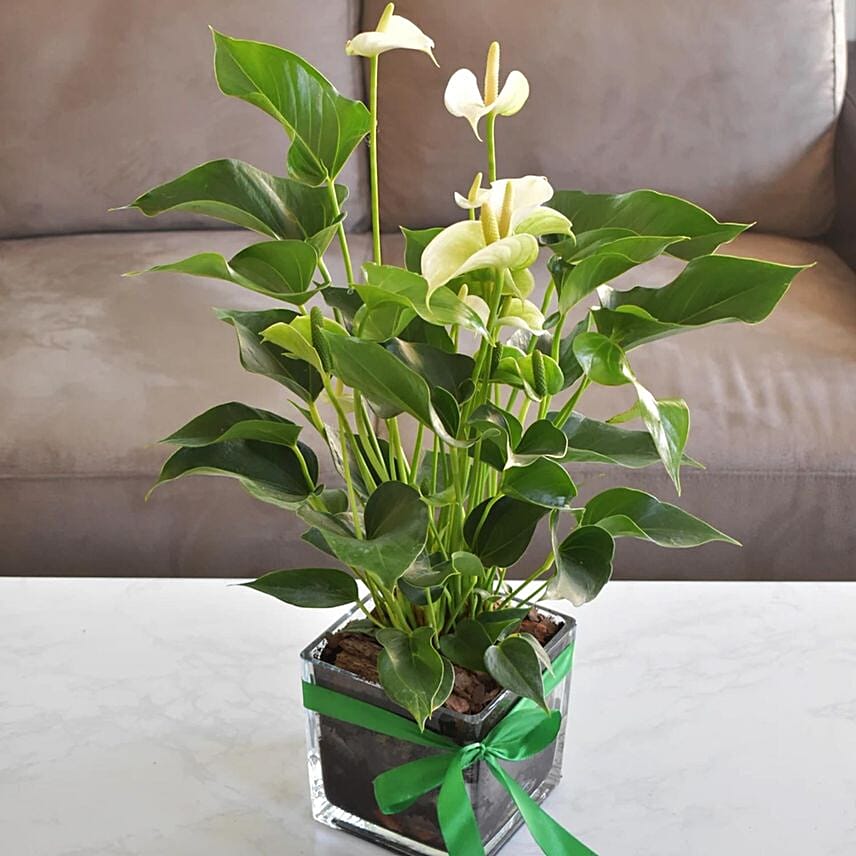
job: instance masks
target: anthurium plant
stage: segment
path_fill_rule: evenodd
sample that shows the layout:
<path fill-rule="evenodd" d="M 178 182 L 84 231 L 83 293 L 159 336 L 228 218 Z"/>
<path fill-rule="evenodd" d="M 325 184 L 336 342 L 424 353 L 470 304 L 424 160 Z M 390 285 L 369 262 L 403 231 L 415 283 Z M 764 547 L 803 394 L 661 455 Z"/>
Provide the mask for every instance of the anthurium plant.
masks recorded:
<path fill-rule="evenodd" d="M 451 693 L 454 665 L 490 674 L 501 686 L 544 705 L 543 669 L 550 662 L 539 642 L 519 629 L 531 605 L 546 596 L 564 598 L 577 607 L 595 597 L 612 575 L 615 538 L 642 539 L 668 548 L 733 539 L 674 505 L 636 489 L 615 487 L 578 502 L 574 468 L 583 462 L 631 468 L 663 466 L 680 494 L 681 468 L 698 465 L 686 453 L 690 416 L 685 401 L 658 397 L 632 367 L 631 351 L 653 341 L 721 322 L 759 323 L 771 312 L 801 268 L 714 252 L 748 227 L 720 221 L 688 201 L 646 189 L 613 196 L 555 189 L 543 176 L 499 177 L 496 144 L 496 122 L 523 109 L 530 91 L 526 77 L 517 70 L 501 80 L 499 44 L 489 45 L 483 85 L 469 69 L 454 72 L 445 91 L 446 107 L 484 137 L 485 157 L 470 188 L 453 194 L 462 211 L 460 222 L 428 229 L 404 229 L 404 259 L 381 258 L 378 188 L 378 74 L 383 52 L 404 48 L 434 57 L 432 40 L 388 5 L 374 30 L 353 37 L 344 50 L 369 63 L 368 105 L 345 97 L 313 66 L 289 50 L 214 32 L 215 73 L 221 91 L 267 112 L 289 139 L 285 176 L 272 175 L 237 159 L 212 160 L 140 196 L 130 205 L 150 216 L 181 208 L 257 232 L 255 240 L 229 260 L 211 251 L 149 269 L 216 278 L 272 298 L 270 308 L 258 311 L 216 310 L 235 329 L 242 366 L 279 384 L 291 409 L 288 416 L 233 401 L 215 406 L 165 438 L 176 450 L 163 466 L 157 485 L 193 474 L 229 476 L 256 498 L 300 517 L 324 567 L 279 569 L 246 584 L 291 604 L 317 608 L 359 602 L 365 616 L 353 629 L 372 634 L 382 647 L 378 665 L 383 689 L 422 725 Z M 361 157 L 368 142 L 374 260 L 355 271 L 344 226 L 349 191 L 337 180 L 350 157 Z M 617 288 L 611 280 L 664 253 L 687 262 L 680 274 L 662 288 Z M 606 422 L 588 418 L 578 408 L 591 385 L 629 387 L 637 403 Z M 525 580 L 512 582 L 508 571 L 522 558 L 538 525 L 549 527 L 552 546 Z M 326 260 L 332 244 L 343 260 L 344 279 L 332 279 Z M 329 455 L 332 476 L 321 478 L 317 448 Z M 545 260 L 548 279 L 536 300 L 536 275 Z M 371 598 L 362 602 L 358 581 Z"/>

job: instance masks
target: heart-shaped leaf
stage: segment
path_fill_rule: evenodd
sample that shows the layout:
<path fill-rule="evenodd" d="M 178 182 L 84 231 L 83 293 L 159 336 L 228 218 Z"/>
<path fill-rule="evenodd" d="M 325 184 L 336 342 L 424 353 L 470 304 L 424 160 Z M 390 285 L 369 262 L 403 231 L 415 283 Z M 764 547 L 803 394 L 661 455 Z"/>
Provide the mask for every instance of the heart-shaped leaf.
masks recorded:
<path fill-rule="evenodd" d="M 318 475 L 318 465 L 314 452 L 302 443 L 296 444 L 305 461 L 312 485 L 307 482 L 295 450 L 281 445 L 253 440 L 232 440 L 199 447 L 185 447 L 178 450 L 166 461 L 152 490 L 162 484 L 191 474 L 227 476 L 236 479 L 248 493 L 260 500 L 284 508 L 295 509 L 314 491 Z"/>
<path fill-rule="evenodd" d="M 261 336 L 263 331 L 275 324 L 288 324 L 298 317 L 294 311 L 283 309 L 253 311 L 221 310 L 216 310 L 217 317 L 233 326 L 237 334 L 241 364 L 248 371 L 269 377 L 285 386 L 307 403 L 313 402 L 323 388 L 320 375 L 312 365 L 286 357 L 278 344 L 262 341 Z"/>
<path fill-rule="evenodd" d="M 587 502 L 581 524 L 595 524 L 609 532 L 614 537 L 633 537 L 651 541 L 663 547 L 694 547 L 713 541 L 723 541 L 734 544 L 738 542 L 696 517 L 673 505 L 659 501 L 656 497 L 639 490 L 627 488 L 613 488 L 598 494 Z"/>
<path fill-rule="evenodd" d="M 417 491 L 402 482 L 390 481 L 382 484 L 368 498 L 364 513 L 365 538 L 359 538 L 325 530 L 321 536 L 335 556 L 346 565 L 369 573 L 388 589 L 404 574 L 423 550 L 427 534 L 428 512 Z"/>
<path fill-rule="evenodd" d="M 478 556 L 486 567 L 508 567 L 520 559 L 529 544 L 539 521 L 547 512 L 547 508 L 506 496 L 496 499 L 488 499 L 476 506 L 465 519 L 464 536 L 471 551 Z"/>
<path fill-rule="evenodd" d="M 242 161 L 231 159 L 221 159 L 202 164 L 173 180 L 150 190 L 125 207 L 136 208 L 149 217 L 170 211 L 181 210 L 212 217 L 255 231 L 274 239 L 309 239 L 320 254 L 329 244 L 338 217 L 326 188 L 312 188 L 292 179 L 276 177 Z M 336 190 L 339 205 L 347 198 L 347 188 L 337 185 Z"/>
<path fill-rule="evenodd" d="M 437 227 L 422 229 L 411 229 L 400 227 L 405 240 L 405 253 L 404 258 L 406 270 L 422 274 L 421 260 L 423 252 L 432 239 L 443 231 L 443 227 Z"/>
<path fill-rule="evenodd" d="M 554 458 L 562 458 L 567 450 L 567 439 L 562 431 L 557 428 L 549 419 L 538 419 L 528 427 L 519 441 L 515 446 L 511 462 L 515 465 L 524 465 L 542 456 Z"/>
<path fill-rule="evenodd" d="M 475 365 L 473 358 L 465 354 L 450 354 L 427 344 L 407 342 L 395 338 L 385 346 L 406 365 L 426 380 L 432 389 L 440 388 L 452 394 L 458 402 L 462 402 L 472 393 L 472 377 Z"/>
<path fill-rule="evenodd" d="M 503 475 L 501 490 L 505 495 L 548 508 L 567 508 L 571 500 L 576 494 L 576 488 L 570 476 L 558 462 L 545 458 L 540 458 L 526 466 L 507 469 Z"/>
<path fill-rule="evenodd" d="M 367 263 L 363 267 L 367 283 L 354 286 L 368 307 L 394 302 L 411 310 L 425 321 L 433 325 L 460 325 L 487 337 L 487 330 L 481 316 L 450 289 L 439 289 L 430 294 L 427 280 L 418 274 L 392 266 Z"/>
<path fill-rule="evenodd" d="M 499 684 L 524 698 L 531 699 L 547 711 L 542 675 L 541 665 L 538 657 L 529 642 L 518 636 L 510 636 L 497 644 L 489 647 L 484 655 L 485 666 L 490 674 Z"/>
<path fill-rule="evenodd" d="M 492 643 L 504 637 L 518 628 L 523 620 L 527 617 L 530 611 L 530 607 L 509 607 L 480 613 L 476 620 L 483 625 Z"/>
<path fill-rule="evenodd" d="M 352 337 L 325 334 L 331 352 L 335 374 L 347 384 L 363 393 L 382 417 L 387 418 L 403 412 L 407 412 L 440 435 L 446 442 L 455 445 L 468 445 L 452 437 L 440 419 L 432 404 L 430 388 L 425 380 L 389 351 L 377 343 L 362 341 Z"/>
<path fill-rule="evenodd" d="M 586 374 L 593 381 L 603 385 L 616 386 L 630 383 L 632 376 L 623 349 L 601 333 L 585 332 L 577 335 L 573 343 L 573 353 Z"/>
<path fill-rule="evenodd" d="M 639 235 L 689 238 L 669 247 L 668 252 L 676 257 L 687 260 L 713 252 L 719 245 L 732 240 L 749 227 L 745 224 L 722 223 L 698 206 L 680 198 L 650 190 L 638 190 L 616 195 L 587 193 L 580 191 L 566 190 L 556 192 L 548 204 L 568 217 L 573 223 L 578 243 L 584 239 L 584 233 L 590 230 L 611 229 L 629 230 Z"/>
<path fill-rule="evenodd" d="M 463 619 L 455 623 L 454 632 L 440 637 L 439 644 L 441 652 L 455 664 L 472 671 L 485 672 L 484 653 L 490 646 L 492 642 L 483 624 L 473 619 Z"/>
<path fill-rule="evenodd" d="M 299 305 L 305 303 L 318 289 L 312 287 L 312 278 L 317 265 L 318 256 L 314 247 L 305 241 L 282 240 L 257 243 L 236 254 L 228 263 L 219 253 L 201 253 L 173 263 L 161 264 L 133 274 L 155 272 L 175 272 L 227 281 L 252 291 Z"/>
<path fill-rule="evenodd" d="M 218 84 L 223 93 L 246 101 L 264 110 L 283 126 L 291 139 L 288 161 L 290 171 L 297 179 L 310 185 L 317 185 L 338 175 L 352 152 L 370 129 L 370 115 L 364 104 L 342 96 L 318 70 L 296 54 L 275 46 L 253 41 L 235 39 L 213 30 L 215 49 L 215 72 Z"/>
<path fill-rule="evenodd" d="M 198 447 L 231 440 L 256 440 L 288 446 L 295 446 L 302 427 L 274 413 L 236 402 L 229 402 L 210 409 L 192 420 L 162 441 L 186 447 Z"/>
<path fill-rule="evenodd" d="M 605 286 L 598 291 L 603 308 L 594 310 L 593 315 L 598 329 L 627 349 L 688 330 L 718 323 L 739 321 L 754 324 L 765 319 L 783 296 L 794 278 L 805 267 L 782 265 L 753 259 L 714 255 L 693 259 L 673 281 L 660 288 L 637 287 L 621 293 Z"/>
<path fill-rule="evenodd" d="M 342 570 L 330 568 L 304 568 L 273 571 L 251 582 L 240 584 L 270 595 L 284 602 L 301 607 L 316 608 L 328 608 L 358 601 L 358 590 L 355 580 Z"/>
<path fill-rule="evenodd" d="M 651 236 L 635 236 L 621 238 L 607 244 L 599 251 L 572 265 L 561 264 L 561 275 L 557 278 L 555 269 L 551 267 L 559 296 L 559 310 L 565 313 L 600 286 L 631 269 L 660 255 L 669 247 L 685 239 L 682 238 Z"/>
<path fill-rule="evenodd" d="M 443 659 L 433 645 L 433 628 L 421 627 L 408 634 L 396 629 L 386 628 L 378 630 L 376 638 L 383 648 L 378 657 L 378 669 L 381 685 L 392 700 L 407 710 L 415 720 L 420 729 L 424 729 L 425 721 L 438 705 L 437 701 L 444 685 L 445 667 Z"/>
<path fill-rule="evenodd" d="M 683 400 L 658 400 L 642 385 L 638 381 L 634 380 L 642 419 L 652 439 L 665 468 L 673 482 L 679 495 L 681 491 L 680 480 L 680 471 L 690 427 L 690 418 L 688 406 Z"/>
<path fill-rule="evenodd" d="M 622 429 L 610 424 L 587 418 L 577 412 L 572 412 L 562 429 L 568 440 L 568 450 L 561 460 L 566 461 L 614 464 L 630 468 L 642 468 L 660 462 L 660 456 L 648 431 Z M 698 465 L 684 456 L 683 465 Z M 555 418 L 555 414 L 550 414 L 550 418 Z"/>
<path fill-rule="evenodd" d="M 612 573 L 612 562 L 614 551 L 613 537 L 606 530 L 595 525 L 584 525 L 575 529 L 560 543 L 556 543 L 556 533 L 553 529 L 553 547 L 556 564 L 556 573 L 548 590 L 549 595 L 567 599 L 575 606 L 579 606 L 593 599 L 608 581 Z"/>

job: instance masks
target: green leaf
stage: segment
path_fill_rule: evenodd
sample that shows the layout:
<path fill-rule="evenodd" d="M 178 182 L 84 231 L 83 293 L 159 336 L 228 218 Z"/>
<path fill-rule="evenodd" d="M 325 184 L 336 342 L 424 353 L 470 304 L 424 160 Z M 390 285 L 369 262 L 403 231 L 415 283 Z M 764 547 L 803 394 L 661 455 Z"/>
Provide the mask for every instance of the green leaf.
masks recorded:
<path fill-rule="evenodd" d="M 399 339 L 394 339 L 385 346 L 401 361 L 426 380 L 431 389 L 440 388 L 452 394 L 458 402 L 462 402 L 472 393 L 472 377 L 475 365 L 473 358 L 465 354 L 450 354 L 427 344 L 406 342 Z"/>
<path fill-rule="evenodd" d="M 481 577 L 484 573 L 484 568 L 480 559 L 473 554 L 467 551 L 456 551 L 452 553 L 451 560 L 452 565 L 456 572 L 464 576 L 468 576 Z"/>
<path fill-rule="evenodd" d="M 673 505 L 661 502 L 653 496 L 642 491 L 628 488 L 613 488 L 598 494 L 587 502 L 581 524 L 595 524 L 607 530 L 614 537 L 634 537 L 650 541 L 664 547 L 694 547 L 713 541 L 724 541 L 734 544 L 738 542 L 694 516 Z"/>
<path fill-rule="evenodd" d="M 406 270 L 421 274 L 421 258 L 425 248 L 431 240 L 443 231 L 443 227 L 438 227 L 422 229 L 411 229 L 400 227 L 405 240 L 405 249 L 404 258 Z"/>
<path fill-rule="evenodd" d="M 357 292 L 352 289 L 344 287 L 327 286 L 322 293 L 324 299 L 328 306 L 341 312 L 345 322 L 353 323 L 356 314 L 363 305 L 363 301 Z"/>
<path fill-rule="evenodd" d="M 318 257 L 315 247 L 303 241 L 281 240 L 255 244 L 240 252 L 227 262 L 221 254 L 211 252 L 198 254 L 173 263 L 161 264 L 129 275 L 153 272 L 175 272 L 227 281 L 252 291 L 299 305 L 303 304 L 319 290 L 312 287 L 312 278 L 317 265 Z"/>
<path fill-rule="evenodd" d="M 308 363 L 286 357 L 279 345 L 271 342 L 262 342 L 261 333 L 276 323 L 288 324 L 298 317 L 297 313 L 286 309 L 255 311 L 219 310 L 215 312 L 219 318 L 235 328 L 238 340 L 241 364 L 248 371 L 266 376 L 285 386 L 307 403 L 313 402 L 323 388 L 320 373 Z"/>
<path fill-rule="evenodd" d="M 576 263 L 604 249 L 614 241 L 624 238 L 636 238 L 640 236 L 631 229 L 613 228 L 590 229 L 578 235 L 573 236 L 573 240 L 565 239 L 551 243 L 549 247 L 559 258 L 549 260 L 548 267 L 560 259 L 565 262 Z"/>
<path fill-rule="evenodd" d="M 455 681 L 455 672 L 452 663 L 444 657 L 441 657 L 444 669 L 441 683 L 432 700 L 432 708 L 436 709 L 442 706 L 453 692 Z"/>
<path fill-rule="evenodd" d="M 304 568 L 273 571 L 251 582 L 240 584 L 270 595 L 284 602 L 301 607 L 316 608 L 328 608 L 358 601 L 358 590 L 355 580 L 342 570 L 327 568 Z"/>
<path fill-rule="evenodd" d="M 367 283 L 355 285 L 356 290 L 369 308 L 385 303 L 394 302 L 410 309 L 431 325 L 460 325 L 487 337 L 487 330 L 480 316 L 450 289 L 440 288 L 429 294 L 429 286 L 425 278 L 415 273 L 391 266 L 366 263 L 363 267 Z"/>
<path fill-rule="evenodd" d="M 553 529 L 553 548 L 556 561 L 556 575 L 551 582 L 547 594 L 567 599 L 575 606 L 579 606 L 593 599 L 611 577 L 614 543 L 612 535 L 604 529 L 595 525 L 584 525 L 572 531 L 561 543 L 556 543 L 556 533 Z"/>
<path fill-rule="evenodd" d="M 525 464 L 542 456 L 557 458 L 562 458 L 567 450 L 567 439 L 561 430 L 559 429 L 548 419 L 539 419 L 527 427 L 523 435 L 515 446 L 514 453 L 511 460 L 512 464 Z"/>
<path fill-rule="evenodd" d="M 425 380 L 395 356 L 379 344 L 345 336 L 324 334 L 330 348 L 336 375 L 348 385 L 362 392 L 385 419 L 405 411 L 436 432 L 447 441 L 457 445 L 458 441 L 449 435 L 432 405 L 430 390 Z"/>
<path fill-rule="evenodd" d="M 312 188 L 292 179 L 276 177 L 242 161 L 231 159 L 221 159 L 202 164 L 170 182 L 155 187 L 125 207 L 138 209 L 147 216 L 154 216 L 168 211 L 181 210 L 212 217 L 255 231 L 274 239 L 311 239 L 319 253 L 324 250 L 332 237 L 332 228 L 337 223 L 337 216 L 326 188 Z M 347 188 L 337 185 L 336 190 L 340 205 L 347 196 Z"/>
<path fill-rule="evenodd" d="M 212 408 L 189 422 L 181 428 L 161 441 L 187 447 L 199 447 L 232 440 L 257 440 L 287 446 L 294 446 L 301 430 L 300 426 L 274 413 L 236 402 L 230 402 Z"/>
<path fill-rule="evenodd" d="M 794 277 L 806 268 L 715 254 L 694 259 L 672 282 L 660 288 L 637 287 L 623 293 L 604 286 L 599 292 L 603 309 L 594 310 L 593 314 L 599 330 L 626 348 L 711 324 L 740 321 L 755 324 L 766 318 L 786 292 Z"/>
<path fill-rule="evenodd" d="M 530 607 L 514 607 L 482 612 L 477 617 L 477 621 L 483 625 L 492 643 L 503 638 L 509 633 L 517 629 L 530 612 Z"/>
<path fill-rule="evenodd" d="M 365 537 L 361 539 L 331 531 L 323 531 L 322 537 L 338 559 L 346 565 L 369 573 L 385 587 L 391 587 L 413 563 L 422 551 L 425 544 L 428 524 L 428 512 L 417 491 L 402 482 L 390 481 L 382 484 L 371 494 L 365 506 L 364 519 Z"/>
<path fill-rule="evenodd" d="M 463 619 L 455 623 L 454 632 L 440 637 L 439 646 L 442 653 L 458 666 L 477 672 L 485 672 L 484 653 L 493 644 L 483 624 L 473 619 Z"/>
<path fill-rule="evenodd" d="M 273 343 L 284 349 L 288 356 L 294 357 L 312 366 L 320 372 L 323 368 L 321 357 L 313 342 L 312 324 L 310 316 L 304 315 L 299 315 L 287 323 L 278 322 L 263 330 L 261 334 L 264 341 Z M 346 331 L 331 319 L 324 317 L 322 321 L 322 328 L 329 338 L 346 337 Z"/>
<path fill-rule="evenodd" d="M 562 429 L 568 441 L 568 450 L 561 460 L 567 461 L 613 464 L 635 469 L 649 466 L 660 461 L 659 453 L 648 431 L 622 429 L 609 424 L 588 418 L 577 412 L 573 412 Z M 686 457 L 682 463 L 687 464 Z"/>
<path fill-rule="evenodd" d="M 601 333 L 586 332 L 576 335 L 573 344 L 573 353 L 586 374 L 592 381 L 604 385 L 615 386 L 631 383 L 632 375 L 623 349 Z"/>
<path fill-rule="evenodd" d="M 486 500 L 474 508 L 466 518 L 464 526 L 464 537 L 471 551 L 478 556 L 486 567 L 508 567 L 516 562 L 524 553 L 540 520 L 547 512 L 546 508 L 506 496 Z"/>
<path fill-rule="evenodd" d="M 354 318 L 354 329 L 360 339 L 378 342 L 384 342 L 401 334 L 414 319 L 417 315 L 412 308 L 398 301 L 385 301 L 362 305 Z"/>
<path fill-rule="evenodd" d="M 445 668 L 443 659 L 433 645 L 433 628 L 421 627 L 409 634 L 396 629 L 386 628 L 378 630 L 376 638 L 383 648 L 378 657 L 378 669 L 381 684 L 391 699 L 409 712 L 416 721 L 420 729 L 424 729 L 425 722 L 437 706 L 437 700 L 446 681 L 444 677 Z"/>
<path fill-rule="evenodd" d="M 280 445 L 252 440 L 232 440 L 205 446 L 180 448 L 164 464 L 158 479 L 152 490 L 162 484 L 191 474 L 227 476 L 236 479 L 248 493 L 260 500 L 283 508 L 294 509 L 304 501 L 314 489 L 318 474 L 318 465 L 314 452 L 302 443 L 297 444 L 306 462 L 313 488 L 307 484 L 294 449 Z"/>
<path fill-rule="evenodd" d="M 675 485 L 678 495 L 681 491 L 680 480 L 680 470 L 689 433 L 690 421 L 689 409 L 683 400 L 658 400 L 644 387 L 638 381 L 633 380 L 637 392 L 642 419 L 652 439 L 667 472 Z"/>
<path fill-rule="evenodd" d="M 520 696 L 534 701 L 547 711 L 541 667 L 537 654 L 526 640 L 518 636 L 511 636 L 489 647 L 484 656 L 484 661 L 488 671 L 499 684 Z"/>
<path fill-rule="evenodd" d="M 556 192 L 548 204 L 572 220 L 578 244 L 584 239 L 584 232 L 606 228 L 630 230 L 640 235 L 684 237 L 690 239 L 669 247 L 669 253 L 679 258 L 687 260 L 713 252 L 719 245 L 732 240 L 749 227 L 745 224 L 722 223 L 696 205 L 680 198 L 650 190 L 638 190 L 616 195 L 596 194 L 567 190 Z"/>
<path fill-rule="evenodd" d="M 219 87 L 224 94 L 240 98 L 264 110 L 284 127 L 291 140 L 288 158 L 290 172 L 299 180 L 311 185 L 317 185 L 338 175 L 354 149 L 370 130 L 370 115 L 364 104 L 341 96 L 333 85 L 314 67 L 296 54 L 275 46 L 258 42 L 231 38 L 212 30 L 215 44 L 215 73 Z"/>
<path fill-rule="evenodd" d="M 598 252 L 571 266 L 562 265 L 564 269 L 560 278 L 555 279 L 559 296 L 559 310 L 565 313 L 600 286 L 631 269 L 660 255 L 669 247 L 683 240 L 682 238 L 653 236 L 636 236 L 621 238 L 608 243 Z"/>
<path fill-rule="evenodd" d="M 576 488 L 570 476 L 560 464 L 547 458 L 540 458 L 525 467 L 514 467 L 505 471 L 500 488 L 504 495 L 549 508 L 568 508 L 571 499 L 577 494 Z"/>

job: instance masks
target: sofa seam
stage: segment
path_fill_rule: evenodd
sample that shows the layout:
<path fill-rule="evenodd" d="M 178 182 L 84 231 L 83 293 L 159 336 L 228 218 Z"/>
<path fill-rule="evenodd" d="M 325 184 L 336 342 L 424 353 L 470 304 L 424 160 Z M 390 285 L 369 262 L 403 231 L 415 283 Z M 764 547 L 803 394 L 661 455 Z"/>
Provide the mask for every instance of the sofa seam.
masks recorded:
<path fill-rule="evenodd" d="M 806 477 L 813 478 L 826 478 L 830 477 L 848 479 L 856 478 L 856 470 L 811 470 L 771 471 L 756 469 L 750 470 L 746 469 L 708 470 L 698 472 L 683 471 L 682 480 L 696 480 L 709 477 L 761 477 L 771 479 L 789 479 Z M 119 473 L 50 473 L 28 474 L 0 474 L 0 482 L 6 481 L 73 480 L 118 480 L 131 478 L 136 479 L 156 479 L 158 474 L 152 471 L 141 472 Z M 608 472 L 624 472 L 630 479 L 630 474 L 644 472 L 645 468 L 617 468 Z M 582 465 L 593 468 L 582 472 L 590 472 L 603 466 L 593 462 L 584 462 Z M 667 478 L 666 474 L 657 472 L 655 477 Z"/>

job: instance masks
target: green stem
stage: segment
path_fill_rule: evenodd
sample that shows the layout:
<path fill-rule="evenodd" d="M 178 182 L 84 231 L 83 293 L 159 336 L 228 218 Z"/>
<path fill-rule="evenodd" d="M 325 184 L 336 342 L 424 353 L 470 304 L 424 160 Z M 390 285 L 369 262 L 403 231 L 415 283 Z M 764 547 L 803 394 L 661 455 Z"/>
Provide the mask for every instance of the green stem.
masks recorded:
<path fill-rule="evenodd" d="M 378 265 L 382 264 L 381 257 L 378 174 L 377 137 L 378 118 L 377 107 L 378 83 L 378 56 L 372 56 L 370 60 L 370 74 L 369 95 L 371 120 L 369 145 L 370 151 L 370 166 L 371 202 L 374 261 Z"/>
<path fill-rule="evenodd" d="M 583 392 L 587 389 L 591 382 L 587 376 L 584 376 L 576 390 L 559 412 L 553 421 L 556 426 L 561 429 L 567 421 Z"/>
<path fill-rule="evenodd" d="M 353 285 L 355 281 L 352 263 L 346 235 L 344 228 L 343 221 L 340 219 L 338 223 L 337 233 L 342 252 L 344 267 L 349 286 Z M 338 218 L 341 214 L 341 209 L 336 192 L 334 180 L 328 179 L 327 186 L 334 212 Z"/>
<path fill-rule="evenodd" d="M 402 445 L 400 434 L 396 417 L 391 417 L 387 422 L 391 451 L 394 453 L 397 464 L 397 469 L 403 480 L 409 480 L 409 468 L 407 458 Z"/>
<path fill-rule="evenodd" d="M 512 591 L 497 605 L 497 609 L 503 608 L 508 603 L 519 595 L 525 587 L 535 580 L 552 567 L 555 561 L 552 551 L 548 556 L 544 563 L 520 584 L 517 588 Z M 549 583 L 552 577 L 545 580 L 544 585 L 535 590 L 540 593 Z"/>
<path fill-rule="evenodd" d="M 315 493 L 316 485 L 309 472 L 305 458 L 300 448 L 299 444 L 296 443 L 291 447 L 298 460 L 301 472 L 310 491 L 310 493 Z"/>
<path fill-rule="evenodd" d="M 411 484 L 416 485 L 416 482 L 422 449 L 424 430 L 424 426 L 422 422 L 418 422 L 416 435 L 412 455 L 410 462 Z"/>
<path fill-rule="evenodd" d="M 495 127 L 496 115 L 493 113 L 489 113 L 486 118 L 486 133 L 485 137 L 486 141 L 488 168 L 488 181 L 493 183 L 497 178 L 495 140 Z"/>

